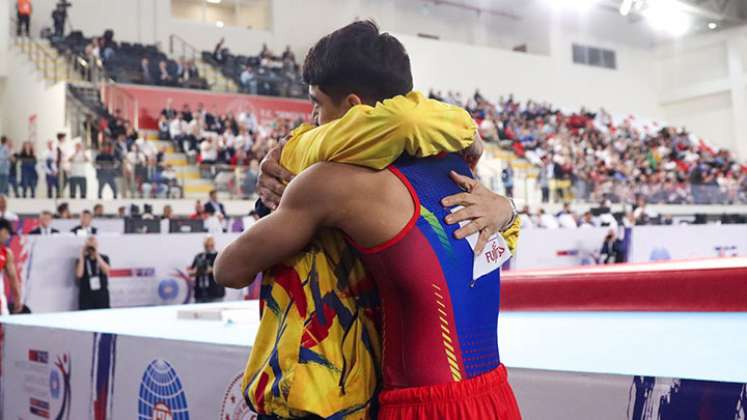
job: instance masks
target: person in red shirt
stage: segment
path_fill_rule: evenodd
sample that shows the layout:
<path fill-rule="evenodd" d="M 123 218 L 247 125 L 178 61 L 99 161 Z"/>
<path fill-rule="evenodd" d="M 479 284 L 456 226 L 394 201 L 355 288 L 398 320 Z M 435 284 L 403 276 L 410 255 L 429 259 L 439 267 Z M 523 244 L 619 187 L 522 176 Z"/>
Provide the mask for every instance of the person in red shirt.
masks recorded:
<path fill-rule="evenodd" d="M 31 0 L 17 0 L 17 36 L 22 36 L 25 32 L 25 36 L 29 37 L 30 29 L 30 20 L 32 9 Z"/>
<path fill-rule="evenodd" d="M 21 299 L 21 290 L 15 266 L 13 253 L 6 245 L 12 234 L 12 228 L 10 222 L 4 219 L 0 219 L 0 270 L 4 275 L 4 280 L 8 282 L 12 300 L 12 308 L 9 307 L 5 294 L 5 288 L 4 284 L 0 284 L 0 315 L 8 315 L 10 312 L 15 313 L 21 313 L 23 306 Z"/>

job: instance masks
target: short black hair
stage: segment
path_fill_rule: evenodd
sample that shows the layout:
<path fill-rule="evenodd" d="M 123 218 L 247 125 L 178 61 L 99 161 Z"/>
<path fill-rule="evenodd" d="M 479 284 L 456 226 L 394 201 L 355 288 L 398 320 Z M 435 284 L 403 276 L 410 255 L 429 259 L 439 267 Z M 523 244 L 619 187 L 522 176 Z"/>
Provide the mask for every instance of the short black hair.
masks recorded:
<path fill-rule="evenodd" d="M 3 218 L 0 218 L 0 230 L 4 230 L 3 229 L 7 230 L 10 235 L 14 235 L 13 229 L 11 223 L 7 220 Z"/>
<path fill-rule="evenodd" d="M 392 35 L 380 32 L 378 26 L 371 20 L 354 22 L 327 35 L 318 41 L 308 52 L 303 67 L 303 77 L 306 84 L 314 85 L 338 102 L 350 93 L 355 93 L 365 102 L 370 104 L 399 95 L 407 94 L 413 89 L 413 83 L 409 57 L 403 45 Z"/>
<path fill-rule="evenodd" d="M 82 211 L 81 215 L 90 215 L 88 216 L 92 215 L 92 212 L 90 210 L 86 209 Z"/>

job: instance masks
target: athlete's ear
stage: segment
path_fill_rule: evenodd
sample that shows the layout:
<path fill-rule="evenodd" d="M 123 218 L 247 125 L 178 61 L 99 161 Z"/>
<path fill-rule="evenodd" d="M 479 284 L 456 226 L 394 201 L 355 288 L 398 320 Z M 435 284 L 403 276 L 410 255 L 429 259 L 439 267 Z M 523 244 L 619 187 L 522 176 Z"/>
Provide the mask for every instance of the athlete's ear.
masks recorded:
<path fill-rule="evenodd" d="M 352 107 L 363 103 L 362 99 L 356 94 L 354 93 L 350 93 L 345 99 L 345 101 L 348 106 L 348 107 L 352 108 Z"/>

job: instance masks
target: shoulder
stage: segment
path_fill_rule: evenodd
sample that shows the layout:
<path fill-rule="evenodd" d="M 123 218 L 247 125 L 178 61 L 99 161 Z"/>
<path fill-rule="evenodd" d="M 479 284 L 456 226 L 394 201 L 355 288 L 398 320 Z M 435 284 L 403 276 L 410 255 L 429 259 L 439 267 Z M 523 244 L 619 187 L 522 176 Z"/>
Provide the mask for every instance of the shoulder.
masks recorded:
<path fill-rule="evenodd" d="M 295 193 L 293 194 L 314 197 L 341 197 L 349 194 L 353 192 L 352 190 L 365 181 L 366 176 L 376 171 L 365 168 L 348 164 L 335 163 L 331 162 L 321 162 L 313 165 L 294 178 L 287 188 Z"/>

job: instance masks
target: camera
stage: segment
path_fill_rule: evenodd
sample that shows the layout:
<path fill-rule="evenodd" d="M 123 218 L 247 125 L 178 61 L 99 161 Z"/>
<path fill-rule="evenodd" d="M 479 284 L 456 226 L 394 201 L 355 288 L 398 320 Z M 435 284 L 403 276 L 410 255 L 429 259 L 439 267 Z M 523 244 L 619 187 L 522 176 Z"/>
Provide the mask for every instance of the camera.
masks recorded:
<path fill-rule="evenodd" d="M 88 255 L 92 255 L 96 253 L 96 248 L 92 246 L 87 246 L 85 250 L 86 254 Z"/>

